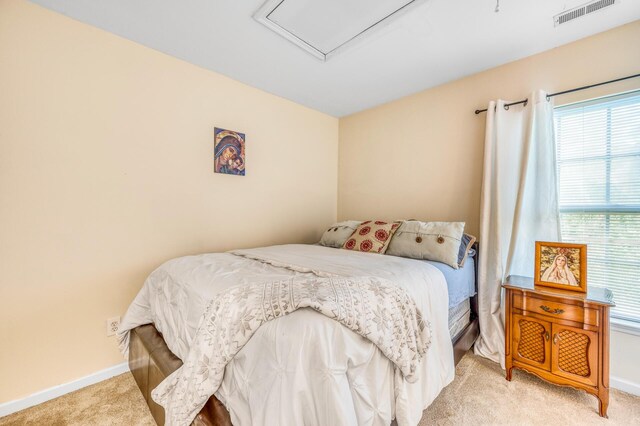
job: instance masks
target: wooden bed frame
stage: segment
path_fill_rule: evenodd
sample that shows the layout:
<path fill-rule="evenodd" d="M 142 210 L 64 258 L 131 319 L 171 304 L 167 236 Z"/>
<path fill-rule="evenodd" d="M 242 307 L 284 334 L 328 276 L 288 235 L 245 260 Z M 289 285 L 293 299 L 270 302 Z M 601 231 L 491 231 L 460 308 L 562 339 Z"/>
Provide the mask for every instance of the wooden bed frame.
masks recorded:
<path fill-rule="evenodd" d="M 164 425 L 164 411 L 162 407 L 154 402 L 151 397 L 151 391 L 157 386 L 169 375 L 182 365 L 182 361 L 169 350 L 162 336 L 156 329 L 152 323 L 134 328 L 130 333 L 129 356 L 129 367 L 148 405 L 152 415 L 158 425 Z M 476 251 L 474 258 L 475 267 L 476 295 L 471 298 L 471 312 L 470 323 L 452 339 L 455 364 L 457 365 L 464 355 L 473 345 L 479 334 L 479 324 L 477 314 L 477 292 L 478 244 L 474 243 L 473 247 Z M 211 396 L 207 403 L 193 421 L 192 425 L 199 426 L 205 425 L 228 426 L 232 425 L 228 411 L 225 407 L 215 396 Z"/>

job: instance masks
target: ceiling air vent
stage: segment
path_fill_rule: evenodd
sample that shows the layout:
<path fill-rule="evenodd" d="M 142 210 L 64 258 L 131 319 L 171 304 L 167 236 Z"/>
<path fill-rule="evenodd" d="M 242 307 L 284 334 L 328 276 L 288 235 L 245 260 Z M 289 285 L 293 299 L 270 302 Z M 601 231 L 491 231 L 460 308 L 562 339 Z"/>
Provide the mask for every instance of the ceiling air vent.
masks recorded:
<path fill-rule="evenodd" d="M 560 25 L 584 16 L 601 10 L 610 6 L 612 6 L 620 2 L 620 0 L 595 0 L 561 13 L 555 16 L 554 17 L 554 26 Z"/>

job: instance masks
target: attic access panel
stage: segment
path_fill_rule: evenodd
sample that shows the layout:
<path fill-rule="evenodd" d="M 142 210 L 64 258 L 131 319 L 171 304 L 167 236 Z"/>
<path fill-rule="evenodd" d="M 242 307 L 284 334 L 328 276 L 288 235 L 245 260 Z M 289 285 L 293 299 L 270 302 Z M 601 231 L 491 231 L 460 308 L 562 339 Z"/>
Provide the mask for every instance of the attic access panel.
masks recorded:
<path fill-rule="evenodd" d="M 376 29 L 426 0 L 267 0 L 255 13 L 253 17 L 259 22 L 319 59 L 324 61 L 364 38 Z"/>

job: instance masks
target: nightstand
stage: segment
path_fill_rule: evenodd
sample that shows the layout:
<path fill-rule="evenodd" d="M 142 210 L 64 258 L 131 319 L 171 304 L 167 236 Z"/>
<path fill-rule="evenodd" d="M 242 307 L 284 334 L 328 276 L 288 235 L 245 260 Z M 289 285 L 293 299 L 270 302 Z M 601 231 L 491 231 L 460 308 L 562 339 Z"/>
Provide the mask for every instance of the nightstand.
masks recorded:
<path fill-rule="evenodd" d="M 611 291 L 604 288 L 588 288 L 587 294 L 535 286 L 532 278 L 517 276 L 509 276 L 503 285 L 506 291 L 505 330 L 505 351 L 506 379 L 510 381 L 512 377 L 512 369 L 518 368 L 534 374 L 545 380 L 555 384 L 569 386 L 583 390 L 596 396 L 599 400 L 599 415 L 605 418 L 609 401 L 609 308 L 614 305 Z"/>

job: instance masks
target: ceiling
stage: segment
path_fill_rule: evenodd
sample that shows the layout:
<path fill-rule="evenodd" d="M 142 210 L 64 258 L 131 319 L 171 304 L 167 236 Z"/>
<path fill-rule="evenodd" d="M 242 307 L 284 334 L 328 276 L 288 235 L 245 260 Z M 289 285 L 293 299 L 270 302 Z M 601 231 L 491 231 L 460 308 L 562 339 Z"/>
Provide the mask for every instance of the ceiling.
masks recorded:
<path fill-rule="evenodd" d="M 500 12 L 495 14 L 496 0 L 426 0 L 362 38 L 325 61 L 320 60 L 253 19 L 253 15 L 266 0 L 111 0 L 107 1 L 49 0 L 30 0 L 50 9 L 165 53 L 301 104 L 337 117 L 348 115 L 413 93 L 555 47 L 632 21 L 640 19 L 640 2 L 636 0 L 623 1 L 616 5 L 554 28 L 553 15 L 585 3 L 585 0 L 500 0 Z M 283 0 L 294 5 L 293 12 L 275 17 L 318 41 L 327 50 L 349 37 L 349 31 L 340 32 L 340 7 L 345 8 L 344 16 L 359 16 L 350 7 L 367 3 L 361 0 Z M 309 14 L 305 4 L 317 6 L 324 3 L 333 10 Z M 371 15 L 347 21 L 346 26 L 371 21 Z M 390 0 L 374 0 L 382 10 Z M 299 20 L 294 17 L 307 10 Z M 326 19 L 332 15 L 336 20 Z"/>

